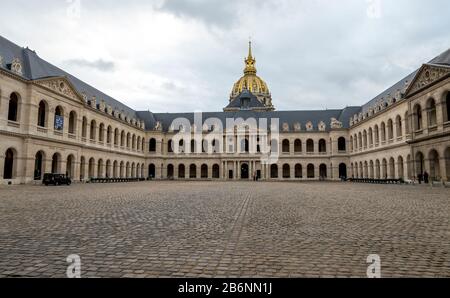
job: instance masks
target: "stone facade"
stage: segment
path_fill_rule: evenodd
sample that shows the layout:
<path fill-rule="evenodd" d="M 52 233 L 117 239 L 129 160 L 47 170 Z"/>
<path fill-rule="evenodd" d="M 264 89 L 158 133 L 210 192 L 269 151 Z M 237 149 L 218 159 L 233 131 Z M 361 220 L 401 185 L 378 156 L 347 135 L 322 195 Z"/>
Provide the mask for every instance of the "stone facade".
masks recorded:
<path fill-rule="evenodd" d="M 250 179 L 256 174 L 263 180 L 338 180 L 342 177 L 399 178 L 413 179 L 426 170 L 434 181 L 450 181 L 450 127 L 449 114 L 450 88 L 449 65 L 424 65 L 402 91 L 380 104 L 369 108 L 366 114 L 360 113 L 348 120 L 349 126 L 333 118 L 323 118 L 316 126 L 311 122 L 297 122 L 292 125 L 280 123 L 278 143 L 279 160 L 274 164 L 262 164 L 260 153 L 250 153 L 235 146 L 231 152 L 225 146 L 225 139 L 218 144 L 224 149 L 208 153 L 197 150 L 195 154 L 185 150 L 181 153 L 173 153 L 168 144 L 177 134 L 158 122 L 152 127 L 146 127 L 144 119 L 130 115 L 110 105 L 100 98 L 89 97 L 75 87 L 67 77 L 55 77 L 37 80 L 23 78 L 20 63 L 16 59 L 9 69 L 0 66 L 0 184 L 37 183 L 46 172 L 68 173 L 76 182 L 88 181 L 92 177 L 136 177 L 160 179 L 219 179 L 223 180 Z M 203 131 L 203 137 L 208 136 L 208 131 Z"/>

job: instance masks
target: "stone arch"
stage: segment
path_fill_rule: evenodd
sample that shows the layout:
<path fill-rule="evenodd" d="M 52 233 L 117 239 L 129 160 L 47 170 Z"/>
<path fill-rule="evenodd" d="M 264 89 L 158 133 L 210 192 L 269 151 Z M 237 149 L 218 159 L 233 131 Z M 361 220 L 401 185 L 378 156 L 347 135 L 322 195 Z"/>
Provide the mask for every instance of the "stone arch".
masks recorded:
<path fill-rule="evenodd" d="M 174 165 L 172 164 L 168 164 L 167 169 L 167 178 L 170 179 L 174 178 Z"/>
<path fill-rule="evenodd" d="M 434 149 L 433 149 L 429 152 L 428 156 L 430 167 L 430 172 L 429 174 L 430 180 L 434 181 L 438 181 L 441 179 L 440 166 L 440 157 L 438 152 Z"/>
<path fill-rule="evenodd" d="M 185 168 L 184 164 L 180 164 L 178 167 L 178 178 L 183 179 L 185 178 Z"/>
<path fill-rule="evenodd" d="M 149 152 L 153 152 L 152 153 L 156 152 L 156 140 L 155 138 L 151 138 L 149 141 Z"/>
<path fill-rule="evenodd" d="M 75 160 L 76 160 L 74 155 L 73 154 L 69 154 L 71 155 L 68 155 L 66 163 L 66 173 L 69 178 L 73 179 L 75 176 L 75 167 L 76 169 Z"/>
<path fill-rule="evenodd" d="M 327 147 L 326 140 L 324 139 L 320 139 L 318 144 L 319 146 L 319 153 L 323 153 L 321 154 L 327 153 Z"/>
<path fill-rule="evenodd" d="M 290 141 L 288 139 L 284 139 L 282 142 L 282 153 L 289 153 L 290 151 Z"/>
<path fill-rule="evenodd" d="M 156 177 L 156 168 L 155 164 L 152 163 L 148 165 L 148 178 L 153 179 L 157 178 Z"/>
<path fill-rule="evenodd" d="M 402 156 L 398 156 L 397 161 L 397 176 L 399 179 L 403 179 L 405 178 L 404 173 L 404 160 Z"/>
<path fill-rule="evenodd" d="M 91 120 L 90 127 L 90 140 L 96 140 L 96 132 L 97 128 L 96 127 L 97 125 L 95 120 L 93 120 L 95 119 Z"/>
<path fill-rule="evenodd" d="M 60 153 L 57 152 L 53 154 L 52 159 L 52 167 L 51 169 L 53 174 L 59 173 L 59 175 L 62 169 L 62 158 Z"/>
<path fill-rule="evenodd" d="M 308 153 L 314 153 L 314 141 L 312 139 L 308 139 L 306 143 L 307 154 Z"/>
<path fill-rule="evenodd" d="M 202 164 L 201 167 L 201 178 L 203 179 L 207 179 L 208 177 L 208 165 L 206 164 Z"/>
<path fill-rule="evenodd" d="M 191 164 L 189 168 L 189 177 L 190 179 L 194 179 L 197 178 L 197 168 L 196 164 Z"/>
<path fill-rule="evenodd" d="M 296 164 L 295 167 L 295 177 L 296 179 L 300 179 L 303 178 L 302 165 L 300 164 Z"/>
<path fill-rule="evenodd" d="M 347 179 L 348 177 L 347 169 L 347 165 L 344 163 L 340 163 L 339 166 L 339 175 L 340 179 Z"/>
<path fill-rule="evenodd" d="M 402 119 L 400 115 L 397 115 L 396 118 L 395 122 L 396 128 L 396 136 L 398 137 L 402 137 L 403 135 L 403 130 Z"/>
<path fill-rule="evenodd" d="M 34 180 L 41 180 L 45 171 L 45 161 L 46 155 L 44 151 L 40 150 L 35 155 L 34 177 Z"/>
<path fill-rule="evenodd" d="M 90 158 L 88 164 L 88 174 L 89 178 L 95 178 L 95 160 L 94 158 Z"/>
<path fill-rule="evenodd" d="M 302 141 L 300 139 L 296 139 L 294 142 L 294 152 L 297 153 L 301 153 L 302 151 Z"/>
<path fill-rule="evenodd" d="M 307 167 L 307 177 L 308 179 L 312 179 L 315 178 L 315 166 L 312 164 L 308 164 Z"/>
<path fill-rule="evenodd" d="M 290 169 L 290 165 L 288 164 L 284 164 L 283 167 L 282 171 L 283 177 L 284 179 L 288 179 L 291 178 Z"/>
<path fill-rule="evenodd" d="M 6 150 L 4 160 L 3 179 L 12 179 L 16 178 L 17 174 L 17 151 L 16 149 L 11 147 Z"/>
<path fill-rule="evenodd" d="M 388 178 L 393 179 L 395 179 L 396 174 L 395 173 L 395 161 L 393 157 L 392 156 L 389 160 L 389 171 Z"/>

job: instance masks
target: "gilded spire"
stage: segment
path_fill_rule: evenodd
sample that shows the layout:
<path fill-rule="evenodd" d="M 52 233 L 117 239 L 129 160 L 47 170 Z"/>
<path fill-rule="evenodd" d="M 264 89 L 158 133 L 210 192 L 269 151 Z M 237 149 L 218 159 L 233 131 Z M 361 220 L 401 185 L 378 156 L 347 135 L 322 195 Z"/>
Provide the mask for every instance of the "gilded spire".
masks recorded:
<path fill-rule="evenodd" d="M 246 68 L 245 66 L 244 73 L 246 75 L 256 75 L 256 70 L 255 65 L 256 61 L 253 56 L 252 53 L 252 45 L 251 41 L 249 41 L 249 45 L 248 56 L 245 60 Z"/>

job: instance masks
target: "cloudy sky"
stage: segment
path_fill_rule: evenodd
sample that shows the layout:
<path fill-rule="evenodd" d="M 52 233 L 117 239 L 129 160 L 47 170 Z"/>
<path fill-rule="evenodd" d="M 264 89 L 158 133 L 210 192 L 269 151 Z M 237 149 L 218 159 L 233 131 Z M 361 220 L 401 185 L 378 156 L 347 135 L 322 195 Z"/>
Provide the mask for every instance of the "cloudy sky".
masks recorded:
<path fill-rule="evenodd" d="M 39 56 L 62 68 L 135 109 L 158 112 L 219 111 L 226 105 L 233 84 L 242 74 L 249 36 L 253 40 L 258 74 L 267 82 L 277 110 L 339 108 L 366 103 L 385 89 L 450 47 L 450 16 L 450 1 L 446 0 L 257 0 L 131 0 L 124 1 L 100 0 L 16 0 L 1 2 L 0 34 L 15 43 L 36 50 Z"/>

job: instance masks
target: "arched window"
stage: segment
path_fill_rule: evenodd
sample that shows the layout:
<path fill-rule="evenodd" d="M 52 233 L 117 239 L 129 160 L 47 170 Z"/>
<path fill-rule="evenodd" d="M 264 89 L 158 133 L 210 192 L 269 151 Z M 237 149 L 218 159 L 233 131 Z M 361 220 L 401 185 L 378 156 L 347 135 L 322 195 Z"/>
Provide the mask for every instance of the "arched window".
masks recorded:
<path fill-rule="evenodd" d="M 82 124 L 82 138 L 86 138 L 87 136 L 87 118 L 85 117 L 83 117 Z"/>
<path fill-rule="evenodd" d="M 367 149 L 368 143 L 367 132 L 365 129 L 363 132 L 363 145 L 364 149 Z"/>
<path fill-rule="evenodd" d="M 59 105 L 57 108 L 56 106 L 55 112 L 54 125 L 54 129 L 58 131 L 62 131 L 64 127 L 64 115 L 63 110 Z"/>
<path fill-rule="evenodd" d="M 436 106 L 435 100 L 432 98 L 430 98 L 427 103 L 428 121 L 428 126 L 430 127 L 434 127 L 437 125 Z"/>
<path fill-rule="evenodd" d="M 297 153 L 301 153 L 302 151 L 302 141 L 300 139 L 296 139 L 294 143 L 294 152 Z"/>
<path fill-rule="evenodd" d="M 126 138 L 124 130 L 122 130 L 121 133 L 120 146 L 123 147 L 125 146 Z"/>
<path fill-rule="evenodd" d="M 59 153 L 55 153 L 52 157 L 52 173 L 55 174 L 57 173 L 60 174 L 61 168 L 61 157 Z"/>
<path fill-rule="evenodd" d="M 350 146 L 350 150 L 352 153 L 354 149 L 353 148 L 353 136 L 350 136 L 350 144 L 349 142 Z"/>
<path fill-rule="evenodd" d="M 285 139 L 284 141 L 283 139 L 282 146 L 282 152 L 285 153 L 289 153 L 290 151 L 290 144 L 289 140 Z"/>
<path fill-rule="evenodd" d="M 13 179 L 14 177 L 14 173 L 15 153 L 13 149 L 12 148 L 8 148 L 5 154 L 4 167 L 3 175 L 3 179 Z"/>
<path fill-rule="evenodd" d="M 12 93 L 10 96 L 9 104 L 8 109 L 8 120 L 11 121 L 17 122 L 18 120 L 18 115 L 19 99 L 18 95 L 16 93 Z"/>
<path fill-rule="evenodd" d="M 114 145 L 118 146 L 119 144 L 119 130 L 117 127 L 114 131 Z"/>
<path fill-rule="evenodd" d="M 100 142 L 104 142 L 105 126 L 102 122 L 99 126 L 99 140 Z"/>
<path fill-rule="evenodd" d="M 314 141 L 312 139 L 308 139 L 306 145 L 307 153 L 314 153 Z"/>
<path fill-rule="evenodd" d="M 387 123 L 387 130 L 388 136 L 387 134 L 388 140 L 392 140 L 394 138 L 393 127 L 393 122 L 390 118 Z"/>
<path fill-rule="evenodd" d="M 204 163 L 201 167 L 201 178 L 203 179 L 207 179 L 208 177 L 208 166 L 205 164 Z"/>
<path fill-rule="evenodd" d="M 108 126 L 107 131 L 107 144 L 111 144 L 112 140 L 112 127 L 110 126 Z"/>
<path fill-rule="evenodd" d="M 362 134 L 360 131 L 358 134 L 358 138 L 359 150 L 362 150 L 363 146 Z"/>
<path fill-rule="evenodd" d="M 414 127 L 415 131 L 419 131 L 422 130 L 423 127 L 422 110 L 420 105 L 416 105 L 414 108 L 414 122 L 415 126 Z"/>
<path fill-rule="evenodd" d="M 380 140 L 379 137 L 379 129 L 378 125 L 375 125 L 374 130 L 375 140 L 375 144 L 378 145 Z"/>
<path fill-rule="evenodd" d="M 403 133 L 402 120 L 400 115 L 397 115 L 396 119 L 395 123 L 396 121 L 396 136 L 398 137 L 402 137 Z"/>
<path fill-rule="evenodd" d="M 90 138 L 91 140 L 95 140 L 96 138 L 96 121 L 94 120 L 91 121 L 90 130 Z"/>
<path fill-rule="evenodd" d="M 196 178 L 197 174 L 197 169 L 195 164 L 191 164 L 189 170 L 189 178 L 193 179 Z"/>
<path fill-rule="evenodd" d="M 76 124 L 77 118 L 76 113 L 75 111 L 71 111 L 69 115 L 69 133 L 71 134 L 75 134 L 76 132 Z"/>
<path fill-rule="evenodd" d="M 171 164 L 170 163 L 167 167 L 167 178 L 170 179 L 174 178 L 174 166 Z"/>
<path fill-rule="evenodd" d="M 373 135 L 373 130 L 370 126 L 368 133 L 369 146 L 373 146 L 374 142 Z"/>
<path fill-rule="evenodd" d="M 344 137 L 340 137 L 338 140 L 338 151 L 343 152 L 347 151 L 346 150 L 346 139 Z"/>
<path fill-rule="evenodd" d="M 384 142 L 386 141 L 386 126 L 384 122 L 382 122 L 381 125 L 381 141 Z"/>
<path fill-rule="evenodd" d="M 149 152 L 156 152 L 156 139 L 152 138 L 151 138 L 149 142 Z"/>
<path fill-rule="evenodd" d="M 47 105 L 45 101 L 43 100 L 41 100 L 38 107 L 38 116 L 37 125 L 41 127 L 46 127 L 47 111 Z"/>
<path fill-rule="evenodd" d="M 156 178 L 156 166 L 153 164 L 149 164 L 148 175 L 149 178 L 152 179 Z"/>
<path fill-rule="evenodd" d="M 75 167 L 75 157 L 73 155 L 69 155 L 67 158 L 66 165 L 66 173 L 68 176 L 68 177 L 72 178 L 74 177 Z"/>
<path fill-rule="evenodd" d="M 319 142 L 319 153 L 323 153 L 322 154 L 327 152 L 327 150 L 326 141 L 324 139 L 320 139 Z"/>
<path fill-rule="evenodd" d="M 185 177 L 185 166 L 182 164 L 180 164 L 178 168 L 178 178 L 180 178 L 184 179 Z"/>
<path fill-rule="evenodd" d="M 126 142 L 126 148 L 130 149 L 131 143 L 131 134 L 129 133 L 127 133 Z"/>
<path fill-rule="evenodd" d="M 173 146 L 173 142 L 174 141 L 170 140 L 168 142 L 168 153 L 173 153 L 173 148 L 174 150 Z"/>

